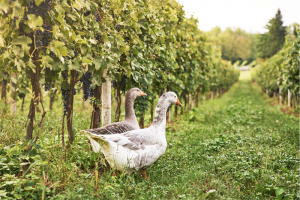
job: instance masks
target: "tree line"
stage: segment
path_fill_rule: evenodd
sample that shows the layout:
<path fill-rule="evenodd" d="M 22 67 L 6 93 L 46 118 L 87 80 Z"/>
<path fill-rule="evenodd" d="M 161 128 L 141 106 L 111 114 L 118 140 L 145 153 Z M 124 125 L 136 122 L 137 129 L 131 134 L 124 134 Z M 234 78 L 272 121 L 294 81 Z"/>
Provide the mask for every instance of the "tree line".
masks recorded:
<path fill-rule="evenodd" d="M 299 24 L 295 23 L 288 26 L 283 26 L 282 14 L 279 8 L 275 15 L 275 17 L 269 20 L 265 27 L 267 31 L 263 34 L 257 33 L 249 33 L 239 28 L 235 29 L 229 28 L 223 31 L 218 27 L 216 27 L 206 33 L 207 37 L 207 40 L 220 47 L 222 51 L 222 58 L 226 60 L 230 61 L 236 66 L 241 66 L 248 65 L 253 67 L 257 64 L 261 63 L 270 58 L 283 48 L 286 35 L 292 35 L 292 37 L 295 37 L 300 26 Z"/>
<path fill-rule="evenodd" d="M 229 61 L 237 66 L 249 64 L 256 60 L 256 42 L 257 34 L 253 34 L 249 33 L 239 28 L 235 29 L 229 28 L 223 31 L 218 27 L 216 27 L 206 33 L 207 37 L 207 40 L 221 47 L 222 53 L 222 58 Z"/>

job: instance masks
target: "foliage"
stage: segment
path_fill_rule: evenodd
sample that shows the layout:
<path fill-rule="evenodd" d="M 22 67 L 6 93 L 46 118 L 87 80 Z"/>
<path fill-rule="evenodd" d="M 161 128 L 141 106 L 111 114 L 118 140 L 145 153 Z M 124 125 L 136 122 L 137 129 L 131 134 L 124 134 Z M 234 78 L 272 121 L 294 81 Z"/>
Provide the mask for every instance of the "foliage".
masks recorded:
<path fill-rule="evenodd" d="M 286 28 L 283 24 L 282 17 L 280 10 L 279 8 L 274 18 L 271 19 L 266 26 L 266 29 L 268 29 L 268 33 L 263 34 L 262 33 L 258 39 L 259 40 L 257 44 L 257 56 L 260 58 L 269 58 L 276 54 L 282 47 L 284 44 L 286 32 Z"/>
<path fill-rule="evenodd" d="M 281 88 L 283 92 L 284 90 L 286 93 L 288 89 L 297 96 L 299 96 L 299 77 L 300 55 L 300 35 L 298 34 L 297 38 L 293 41 L 289 35 L 286 38 L 284 48 L 272 57 L 262 64 L 257 66 L 252 70 L 252 74 L 253 80 L 257 82 L 261 86 L 263 90 L 269 89 L 269 91 L 277 91 L 278 88 Z"/>
<path fill-rule="evenodd" d="M 251 62 L 256 59 L 255 46 L 255 40 L 257 36 L 256 34 L 251 34 L 244 31 L 238 28 L 239 29 L 234 30 L 230 28 L 227 28 L 223 33 L 219 27 L 216 27 L 211 30 L 212 31 L 206 32 L 207 38 L 207 40 L 211 42 L 216 45 L 220 46 L 222 51 L 222 58 L 226 60 L 228 60 L 234 63 L 238 61 L 245 61 L 250 63 Z"/>
<path fill-rule="evenodd" d="M 117 173 L 113 176 L 113 170 L 109 169 L 100 154 L 96 154 L 90 149 L 87 138 L 81 134 L 77 136 L 70 150 L 65 152 L 60 141 L 61 118 L 56 113 L 62 111 L 59 102 L 55 102 L 54 110 L 47 115 L 41 129 L 41 138 L 33 148 L 30 154 L 24 154 L 24 149 L 28 143 L 20 140 L 23 136 L 24 114 L 18 113 L 13 117 L 5 114 L 0 120 L 0 199 L 43 199 L 79 199 L 176 199 L 183 198 L 192 199 L 196 198 L 219 199 L 299 199 L 299 185 L 298 181 L 299 161 L 298 153 L 299 147 L 299 126 L 295 117 L 283 114 L 278 108 L 269 106 L 260 94 L 260 88 L 247 81 L 241 80 L 220 98 L 212 101 L 202 101 L 199 107 L 187 112 L 168 126 L 166 131 L 168 145 L 166 153 L 147 170 L 148 180 L 144 180 L 140 175 L 136 174 Z M 81 109 L 81 98 L 76 98 L 75 103 L 74 130 L 78 133 L 89 124 L 91 108 Z M 32 166 L 25 176 L 22 176 L 21 159 L 28 159 Z M 26 98 L 26 105 L 28 105 L 30 98 Z"/>
<path fill-rule="evenodd" d="M 221 52 L 219 48 L 215 46 L 209 45 L 207 48 L 207 50 L 212 53 L 211 54 L 208 58 L 208 63 L 210 68 L 209 75 L 209 81 L 208 85 L 211 90 L 222 89 L 227 90 L 234 83 L 238 80 L 239 74 L 240 76 L 239 71 L 234 68 L 229 61 L 222 60 L 221 56 Z"/>
<path fill-rule="evenodd" d="M 163 89 L 174 90 L 179 94 L 183 92 L 194 94 L 201 88 L 208 90 L 212 87 L 216 88 L 220 87 L 228 89 L 237 79 L 237 73 L 230 64 L 222 61 L 220 57 L 215 57 L 216 52 L 211 50 L 208 46 L 203 33 L 198 28 L 196 19 L 186 17 L 182 6 L 173 0 L 161 1 L 155 0 L 135 1 L 129 0 L 115 1 L 65 0 L 61 1 L 53 0 L 28 0 L 2 1 L 0 17 L 0 45 L 1 49 L 0 62 L 0 71 L 6 71 L 10 74 L 15 73 L 24 81 L 18 84 L 16 88 L 24 88 L 27 83 L 31 73 L 39 73 L 37 85 L 42 85 L 51 93 L 58 92 L 63 93 L 63 106 L 64 114 L 68 116 L 67 123 L 72 121 L 72 109 L 66 107 L 72 107 L 73 91 L 72 87 L 77 88 L 84 86 L 85 91 L 89 91 L 102 84 L 102 77 L 104 69 L 108 68 L 108 76 L 116 83 L 122 83 L 122 90 L 124 91 L 137 86 L 149 95 L 138 100 L 135 105 L 138 116 L 142 116 L 148 108 L 149 98 L 159 93 Z M 90 97 L 93 92 L 86 92 L 85 99 Z M 83 75 L 87 73 L 91 74 L 87 81 Z M 0 79 L 7 77 L 0 73 Z M 72 130 L 69 125 L 68 123 L 68 131 Z M 32 89 L 30 96 L 34 97 Z"/>
<path fill-rule="evenodd" d="M 286 27 L 287 34 L 290 35 L 291 35 L 291 36 L 294 40 L 298 35 L 299 30 L 300 32 L 300 24 L 294 23 Z"/>

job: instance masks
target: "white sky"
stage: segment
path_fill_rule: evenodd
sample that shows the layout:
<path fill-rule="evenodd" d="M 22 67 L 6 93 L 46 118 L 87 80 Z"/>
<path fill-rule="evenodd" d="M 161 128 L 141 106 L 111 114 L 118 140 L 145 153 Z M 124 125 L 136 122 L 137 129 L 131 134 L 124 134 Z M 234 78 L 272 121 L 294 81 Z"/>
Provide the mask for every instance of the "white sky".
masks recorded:
<path fill-rule="evenodd" d="M 278 8 L 280 9 L 283 17 L 283 21 L 285 26 L 289 25 L 296 22 L 296 23 L 300 24 L 300 0 L 177 0 L 180 4 L 184 6 L 184 10 L 189 14 L 192 15 L 199 20 L 198 26 L 200 30 L 204 31 L 208 31 L 218 25 L 224 31 L 227 27 L 236 28 L 240 28 L 248 32 L 255 33 L 262 33 L 266 32 L 265 26 L 271 18 L 275 17 Z"/>

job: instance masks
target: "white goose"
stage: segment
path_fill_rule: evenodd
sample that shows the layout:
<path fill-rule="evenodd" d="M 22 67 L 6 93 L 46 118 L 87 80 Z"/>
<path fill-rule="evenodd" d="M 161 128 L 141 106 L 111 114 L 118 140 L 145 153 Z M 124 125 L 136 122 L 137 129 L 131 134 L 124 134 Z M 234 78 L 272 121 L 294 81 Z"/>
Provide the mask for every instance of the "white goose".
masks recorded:
<path fill-rule="evenodd" d="M 83 131 L 87 136 L 90 140 L 92 145 L 93 151 L 97 153 L 101 150 L 109 164 L 117 169 L 121 171 L 127 169 L 134 169 L 138 171 L 142 171 L 145 180 L 147 178 L 146 174 L 143 170 L 148 167 L 156 161 L 166 150 L 167 144 L 165 132 L 166 124 L 166 114 L 168 107 L 172 104 L 176 104 L 182 106 L 174 92 L 167 92 L 159 98 L 156 108 L 155 113 L 155 117 L 150 127 L 143 129 L 129 131 L 121 134 L 105 135 L 99 135 L 95 134 L 85 131 Z"/>

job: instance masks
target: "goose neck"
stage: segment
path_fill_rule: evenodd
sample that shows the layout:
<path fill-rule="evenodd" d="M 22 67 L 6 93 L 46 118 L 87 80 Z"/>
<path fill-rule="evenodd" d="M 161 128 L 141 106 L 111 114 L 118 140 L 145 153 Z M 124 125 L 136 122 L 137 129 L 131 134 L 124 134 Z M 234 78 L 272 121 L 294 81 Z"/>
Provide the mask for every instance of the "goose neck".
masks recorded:
<path fill-rule="evenodd" d="M 166 114 L 167 110 L 170 105 L 166 103 L 162 102 L 163 103 L 158 104 L 155 110 L 155 116 L 151 126 L 152 126 L 163 129 L 164 130 L 165 130 L 166 124 Z"/>
<path fill-rule="evenodd" d="M 136 99 L 129 94 L 126 95 L 125 104 L 125 120 L 128 121 L 132 121 L 137 123 L 137 121 L 134 110 L 134 100 Z"/>

